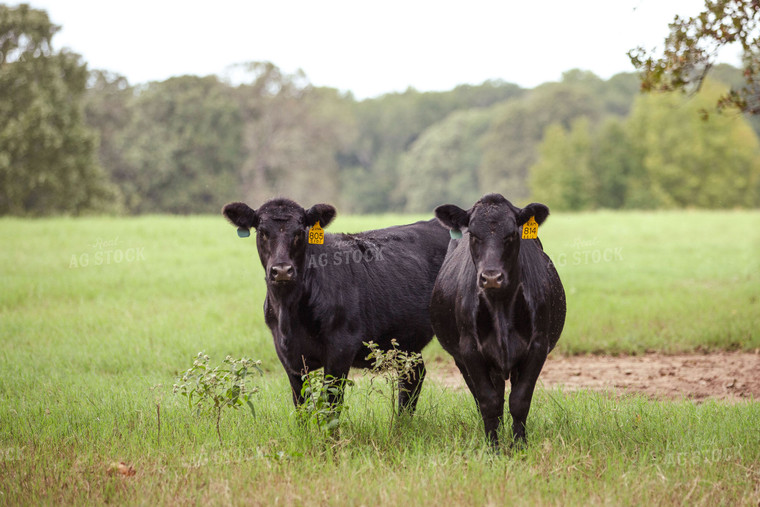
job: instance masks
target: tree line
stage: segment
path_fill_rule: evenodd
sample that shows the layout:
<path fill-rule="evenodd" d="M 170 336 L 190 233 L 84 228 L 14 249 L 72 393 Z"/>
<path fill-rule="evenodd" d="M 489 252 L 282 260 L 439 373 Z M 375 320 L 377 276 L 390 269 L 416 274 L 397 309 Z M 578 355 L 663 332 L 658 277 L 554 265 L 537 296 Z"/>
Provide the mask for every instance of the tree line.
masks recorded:
<path fill-rule="evenodd" d="M 240 199 L 254 204 L 280 194 L 304 203 L 331 202 L 347 213 L 428 212 L 445 201 L 467 207 L 485 192 L 500 192 L 517 204 L 539 199 L 555 209 L 697 207 L 720 208 L 760 206 L 760 124 L 756 118 L 727 110 L 703 120 L 719 95 L 743 78 L 740 69 L 719 65 L 697 95 L 639 95 L 639 76 L 629 72 L 604 80 L 580 69 L 566 72 L 561 81 L 527 89 L 501 81 L 459 86 L 446 92 L 420 92 L 413 89 L 362 100 L 330 88 L 312 86 L 302 73 L 287 74 L 268 61 L 240 65 L 235 83 L 218 76 L 181 76 L 158 82 L 131 84 L 124 77 L 100 70 L 90 70 L 78 55 L 51 46 L 56 29 L 44 11 L 0 5 L 0 214 L 35 215 L 96 212 L 141 213 L 217 213 L 224 203 Z"/>

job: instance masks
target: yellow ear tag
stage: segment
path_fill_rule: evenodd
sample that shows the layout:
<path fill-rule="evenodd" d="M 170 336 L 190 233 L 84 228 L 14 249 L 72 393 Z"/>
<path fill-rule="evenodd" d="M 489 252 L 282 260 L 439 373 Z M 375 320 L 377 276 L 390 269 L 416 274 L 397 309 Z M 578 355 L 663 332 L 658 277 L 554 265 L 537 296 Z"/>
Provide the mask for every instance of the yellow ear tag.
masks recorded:
<path fill-rule="evenodd" d="M 324 230 L 320 226 L 319 221 L 317 221 L 314 226 L 310 228 L 308 235 L 308 244 L 324 244 Z"/>
<path fill-rule="evenodd" d="M 537 235 L 538 225 L 533 216 L 523 225 L 522 239 L 537 239 Z"/>

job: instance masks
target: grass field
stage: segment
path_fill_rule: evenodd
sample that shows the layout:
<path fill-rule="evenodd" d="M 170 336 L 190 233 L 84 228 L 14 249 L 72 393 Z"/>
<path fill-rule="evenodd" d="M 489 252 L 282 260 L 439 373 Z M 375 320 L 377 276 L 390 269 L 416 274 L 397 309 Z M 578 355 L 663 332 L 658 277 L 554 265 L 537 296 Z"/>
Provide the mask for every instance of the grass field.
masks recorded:
<path fill-rule="evenodd" d="M 361 376 L 349 393 L 339 439 L 326 441 L 318 432 L 302 428 L 294 418 L 287 385 L 261 314 L 265 286 L 253 239 L 241 240 L 221 217 L 82 218 L 78 219 L 0 220 L 0 340 L 0 504 L 76 503 L 277 504 L 528 504 L 759 504 L 760 489 L 760 403 L 668 402 L 588 392 L 538 391 L 528 421 L 528 448 L 494 457 L 486 451 L 480 422 L 470 393 L 427 384 L 416 416 L 391 428 L 387 399 L 369 388 L 370 377 Z M 760 349 L 760 212 L 676 211 L 656 213 L 589 213 L 552 216 L 538 233 L 556 263 L 568 295 L 568 322 L 555 354 L 676 352 Z M 177 373 L 187 368 L 201 349 L 218 362 L 227 354 L 261 359 L 265 375 L 257 380 L 256 417 L 243 410 L 222 415 L 223 443 L 218 442 L 212 418 L 194 415 L 170 390 Z M 354 231 L 410 221 L 414 216 L 339 217 L 329 230 Z M 137 471 L 133 477 L 105 472 L 113 461 L 126 461 Z M 449 360 L 435 341 L 424 352 L 426 359 Z"/>

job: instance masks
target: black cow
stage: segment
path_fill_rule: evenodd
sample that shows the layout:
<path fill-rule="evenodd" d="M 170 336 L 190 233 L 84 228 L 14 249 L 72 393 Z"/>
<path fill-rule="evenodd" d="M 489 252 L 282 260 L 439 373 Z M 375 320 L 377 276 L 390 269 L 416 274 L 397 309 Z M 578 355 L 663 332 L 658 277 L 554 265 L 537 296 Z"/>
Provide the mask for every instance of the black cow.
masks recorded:
<path fill-rule="evenodd" d="M 338 380 L 345 379 L 351 367 L 371 367 L 366 358 L 370 351 L 362 342 L 375 341 L 381 350 L 390 350 L 392 338 L 398 341 L 398 350 L 420 352 L 433 336 L 429 313 L 429 301 L 435 279 L 446 253 L 450 234 L 435 220 L 353 234 L 324 234 L 324 244 L 312 244 L 307 241 L 308 230 L 318 222 L 322 228 L 329 225 L 336 214 L 335 207 L 320 203 L 307 210 L 291 200 L 279 198 L 265 202 L 257 211 L 240 202 L 228 203 L 222 211 L 228 220 L 246 233 L 251 227 L 256 229 L 259 258 L 265 271 L 267 290 L 264 306 L 265 320 L 272 333 L 276 350 L 289 378 L 296 407 L 305 401 L 301 394 L 303 373 L 324 367 L 324 374 Z M 424 365 L 420 364 L 413 379 L 400 384 L 399 410 L 414 411 L 425 373 Z M 334 396 L 331 402 L 340 403 Z"/>
<path fill-rule="evenodd" d="M 502 421 L 504 406 L 505 380 L 510 379 L 509 409 L 513 419 L 513 435 L 516 442 L 525 441 L 525 425 L 535 385 L 546 358 L 558 340 L 564 324 L 566 309 L 565 293 L 557 272 L 538 239 L 522 239 L 522 226 L 532 217 L 541 225 L 550 212 L 544 204 L 534 203 L 522 209 L 516 207 L 498 193 L 483 196 L 468 212 L 454 205 L 440 206 L 434 211 L 440 222 L 453 231 L 467 230 L 461 239 L 453 239 L 435 284 L 431 302 L 431 316 L 433 328 L 441 344 L 453 357 L 475 399 L 484 422 L 486 436 L 494 448 L 499 449 L 497 430 Z"/>

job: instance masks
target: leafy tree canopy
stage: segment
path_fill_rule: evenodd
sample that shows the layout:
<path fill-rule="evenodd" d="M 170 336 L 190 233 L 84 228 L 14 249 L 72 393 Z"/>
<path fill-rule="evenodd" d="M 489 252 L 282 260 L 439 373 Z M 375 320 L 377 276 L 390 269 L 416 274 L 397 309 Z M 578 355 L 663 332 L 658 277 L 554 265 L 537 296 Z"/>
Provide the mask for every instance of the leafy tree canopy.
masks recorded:
<path fill-rule="evenodd" d="M 739 44 L 743 51 L 743 86 L 734 88 L 720 96 L 716 102 L 719 109 L 735 107 L 744 112 L 752 114 L 760 113 L 760 0 L 706 0 L 704 10 L 696 16 L 688 18 L 677 16 L 670 25 L 670 32 L 665 41 L 661 56 L 640 47 L 630 51 L 629 56 L 633 64 L 641 73 L 641 90 L 647 91 L 695 90 L 699 88 L 712 66 L 719 48 L 732 44 Z"/>
<path fill-rule="evenodd" d="M 571 81 L 570 83 L 552 83 L 543 85 L 531 91 L 525 99 L 514 100 L 495 106 L 494 118 L 483 137 L 482 144 L 483 153 L 478 173 L 482 189 L 501 192 L 515 202 L 525 202 L 529 195 L 529 169 L 536 162 L 537 147 L 543 138 L 546 127 L 556 122 L 567 128 L 576 117 L 585 116 L 596 122 L 603 112 L 599 97 L 595 95 L 583 85 Z"/>
<path fill-rule="evenodd" d="M 477 170 L 480 163 L 480 153 L 479 140 L 488 127 L 492 116 L 487 109 L 474 108 L 455 112 L 445 119 L 429 127 L 400 158 L 399 169 L 399 182 L 397 193 L 405 198 L 404 212 L 431 212 L 437 206 L 443 203 L 452 203 L 467 208 L 482 195 Z"/>
<path fill-rule="evenodd" d="M 59 28 L 50 22 L 46 13 L 23 5 L 13 8 L 0 4 L 0 214 L 41 215 L 64 212 L 78 214 L 91 210 L 102 210 L 113 205 L 116 195 L 114 187 L 109 184 L 96 159 L 97 138 L 84 122 L 82 104 L 88 73 L 85 64 L 80 63 L 78 55 L 64 51 L 54 52 L 50 41 Z"/>
<path fill-rule="evenodd" d="M 646 95 L 638 97 L 629 116 L 625 119 L 609 118 L 596 129 L 584 118 L 574 120 L 568 129 L 557 122 L 549 127 L 539 149 L 538 161 L 531 169 L 531 187 L 533 199 L 550 203 L 556 209 L 578 210 L 599 208 L 663 208 L 686 207 L 717 208 L 751 207 L 760 205 L 760 141 L 747 119 L 740 115 L 718 115 L 709 122 L 702 121 L 697 112 L 715 101 L 725 91 L 724 87 L 707 80 L 700 93 L 690 98 L 669 94 Z"/>

